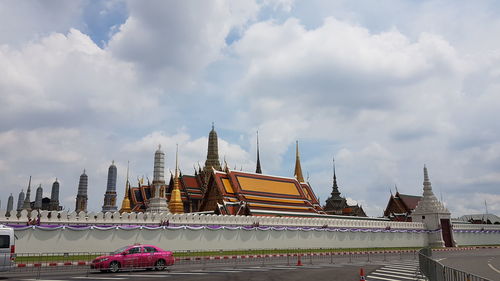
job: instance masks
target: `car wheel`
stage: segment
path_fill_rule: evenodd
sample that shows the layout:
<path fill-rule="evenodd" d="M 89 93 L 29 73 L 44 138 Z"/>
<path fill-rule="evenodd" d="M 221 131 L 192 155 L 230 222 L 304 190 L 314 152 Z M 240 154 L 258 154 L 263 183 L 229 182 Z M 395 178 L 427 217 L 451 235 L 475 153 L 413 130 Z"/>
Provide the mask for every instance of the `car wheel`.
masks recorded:
<path fill-rule="evenodd" d="M 116 261 L 114 261 L 110 263 L 109 267 L 109 271 L 113 273 L 115 273 L 119 271 L 120 269 L 120 263 Z"/>
<path fill-rule="evenodd" d="M 155 269 L 158 271 L 160 271 L 165 270 L 166 266 L 165 261 L 161 259 L 157 261 L 156 261 L 155 265 Z"/>

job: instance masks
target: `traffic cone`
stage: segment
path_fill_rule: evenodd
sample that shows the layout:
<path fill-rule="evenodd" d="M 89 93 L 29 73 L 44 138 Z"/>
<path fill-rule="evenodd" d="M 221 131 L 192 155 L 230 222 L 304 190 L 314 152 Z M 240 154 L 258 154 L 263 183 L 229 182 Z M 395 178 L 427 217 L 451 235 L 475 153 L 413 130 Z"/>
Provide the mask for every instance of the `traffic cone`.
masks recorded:
<path fill-rule="evenodd" d="M 367 280 L 365 278 L 364 269 L 362 268 L 360 268 L 360 281 L 362 281 Z"/>
<path fill-rule="evenodd" d="M 302 266 L 303 265 L 301 261 L 301 254 L 298 254 L 298 260 L 296 266 Z"/>

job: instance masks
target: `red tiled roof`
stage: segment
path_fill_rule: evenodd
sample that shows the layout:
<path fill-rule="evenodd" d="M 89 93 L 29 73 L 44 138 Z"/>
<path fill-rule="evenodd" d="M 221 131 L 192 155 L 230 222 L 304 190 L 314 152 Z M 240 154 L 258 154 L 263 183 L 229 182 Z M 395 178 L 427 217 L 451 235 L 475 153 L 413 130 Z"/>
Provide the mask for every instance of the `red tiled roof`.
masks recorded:
<path fill-rule="evenodd" d="M 401 200 L 406 206 L 408 208 L 413 211 L 416 207 L 418 203 L 422 198 L 421 196 L 417 196 L 401 194 L 398 193 L 399 197 Z"/>

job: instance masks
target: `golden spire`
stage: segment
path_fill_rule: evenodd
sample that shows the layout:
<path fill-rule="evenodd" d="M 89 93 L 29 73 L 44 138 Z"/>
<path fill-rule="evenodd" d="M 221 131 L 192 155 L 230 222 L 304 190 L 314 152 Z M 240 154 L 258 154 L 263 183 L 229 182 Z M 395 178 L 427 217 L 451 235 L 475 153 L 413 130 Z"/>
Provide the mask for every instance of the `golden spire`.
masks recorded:
<path fill-rule="evenodd" d="M 123 199 L 121 208 L 119 212 L 121 213 L 126 212 L 131 212 L 131 205 L 129 197 L 130 190 L 129 177 L 129 162 L 128 160 L 127 167 L 127 173 L 126 186 L 124 199 Z"/>
<path fill-rule="evenodd" d="M 305 182 L 303 176 L 300 161 L 298 143 L 298 139 L 296 142 L 296 157 L 295 170 L 294 175 L 296 179 L 300 182 Z"/>
<path fill-rule="evenodd" d="M 181 193 L 179 189 L 179 184 L 178 163 L 178 146 L 177 144 L 176 155 L 176 166 L 175 170 L 174 183 L 169 204 L 169 208 L 171 213 L 184 213 L 184 209 L 183 204 L 181 197 Z"/>

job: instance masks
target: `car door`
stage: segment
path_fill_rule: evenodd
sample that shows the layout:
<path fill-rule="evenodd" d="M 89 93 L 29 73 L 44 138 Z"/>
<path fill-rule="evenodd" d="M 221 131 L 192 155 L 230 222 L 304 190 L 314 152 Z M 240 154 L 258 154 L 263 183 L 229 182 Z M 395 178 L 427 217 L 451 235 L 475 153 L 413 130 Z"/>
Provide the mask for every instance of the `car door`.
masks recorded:
<path fill-rule="evenodd" d="M 155 263 L 157 250 L 153 247 L 148 246 L 144 246 L 144 260 L 147 265 L 145 266 L 149 267 L 153 267 Z"/>
<path fill-rule="evenodd" d="M 136 246 L 136 247 L 129 248 L 125 253 L 124 258 L 124 267 L 133 268 L 138 267 L 141 253 L 141 248 L 140 246 Z"/>

